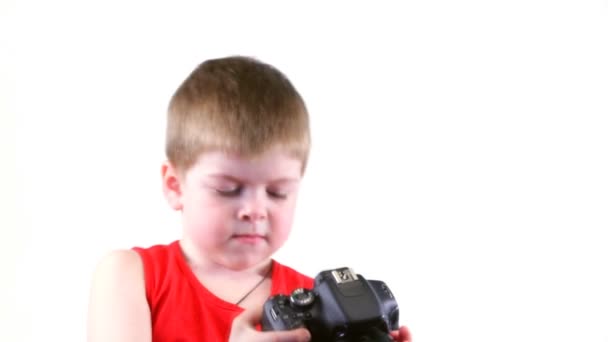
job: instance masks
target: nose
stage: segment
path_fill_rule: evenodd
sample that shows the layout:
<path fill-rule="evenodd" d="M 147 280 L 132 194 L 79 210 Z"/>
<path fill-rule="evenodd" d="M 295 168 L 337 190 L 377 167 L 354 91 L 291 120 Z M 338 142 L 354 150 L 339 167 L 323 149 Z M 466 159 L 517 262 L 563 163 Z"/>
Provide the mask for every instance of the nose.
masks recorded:
<path fill-rule="evenodd" d="M 251 221 L 249 222 L 264 220 L 267 218 L 267 209 L 264 197 L 256 193 L 253 193 L 249 196 L 245 196 L 242 201 L 238 210 L 238 219 L 245 221 Z"/>

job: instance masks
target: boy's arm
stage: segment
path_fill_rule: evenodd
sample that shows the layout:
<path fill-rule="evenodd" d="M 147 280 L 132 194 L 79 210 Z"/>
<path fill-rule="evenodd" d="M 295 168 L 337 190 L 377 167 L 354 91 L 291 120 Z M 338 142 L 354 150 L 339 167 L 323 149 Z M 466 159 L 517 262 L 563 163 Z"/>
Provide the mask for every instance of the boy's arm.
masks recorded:
<path fill-rule="evenodd" d="M 151 323 L 149 306 L 146 299 L 144 275 L 142 262 L 138 254 L 132 250 L 121 250 L 112 252 L 101 260 L 95 272 L 93 279 L 89 306 L 87 336 L 88 342 L 151 342 Z"/>

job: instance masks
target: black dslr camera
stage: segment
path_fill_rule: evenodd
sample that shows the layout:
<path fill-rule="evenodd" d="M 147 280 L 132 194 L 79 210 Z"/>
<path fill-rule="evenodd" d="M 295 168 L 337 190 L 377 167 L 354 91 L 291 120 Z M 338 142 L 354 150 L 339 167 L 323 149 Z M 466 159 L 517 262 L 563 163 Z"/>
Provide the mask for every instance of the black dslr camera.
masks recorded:
<path fill-rule="evenodd" d="M 344 267 L 320 272 L 315 278 L 314 289 L 298 288 L 289 295 L 276 295 L 269 298 L 264 305 L 262 320 L 262 330 L 266 331 L 283 330 L 289 330 L 301 327 L 307 328 L 312 336 L 312 342 L 321 342 L 338 341 L 342 342 L 385 341 L 393 341 L 388 332 L 398 329 L 399 309 L 393 294 L 384 282 L 375 280 L 367 280 L 349 268 Z"/>

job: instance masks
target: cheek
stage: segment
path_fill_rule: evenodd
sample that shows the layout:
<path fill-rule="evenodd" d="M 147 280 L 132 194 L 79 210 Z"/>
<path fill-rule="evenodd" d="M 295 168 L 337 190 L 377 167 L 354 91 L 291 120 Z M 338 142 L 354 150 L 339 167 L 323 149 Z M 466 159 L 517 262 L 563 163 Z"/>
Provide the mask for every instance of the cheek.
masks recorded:
<path fill-rule="evenodd" d="M 184 206 L 183 213 L 184 227 L 194 234 L 199 235 L 212 234 L 226 228 L 227 220 L 231 217 L 234 210 L 230 205 L 218 201 L 211 198 L 206 198 L 202 197 L 189 202 L 188 205 Z"/>
<path fill-rule="evenodd" d="M 278 208 L 277 207 L 273 216 L 274 220 L 273 224 L 281 230 L 290 231 L 294 215 L 295 203 L 286 203 Z"/>
<path fill-rule="evenodd" d="M 184 233 L 200 247 L 205 250 L 214 250 L 219 245 L 223 243 L 232 232 L 230 226 L 227 222 L 226 215 L 216 209 L 214 210 L 207 210 L 201 209 L 192 211 L 188 215 L 184 215 L 183 229 Z"/>

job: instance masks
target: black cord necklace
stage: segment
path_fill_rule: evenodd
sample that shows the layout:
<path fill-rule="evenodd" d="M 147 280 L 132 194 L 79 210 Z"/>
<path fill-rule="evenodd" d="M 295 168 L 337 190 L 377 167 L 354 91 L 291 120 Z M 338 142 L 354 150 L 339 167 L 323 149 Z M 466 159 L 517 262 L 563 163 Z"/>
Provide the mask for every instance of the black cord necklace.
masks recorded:
<path fill-rule="evenodd" d="M 244 300 L 254 291 L 267 279 L 270 274 L 272 269 L 272 265 L 271 265 L 268 270 L 260 281 L 250 290 L 240 299 L 234 304 L 237 305 L 238 305 Z"/>

